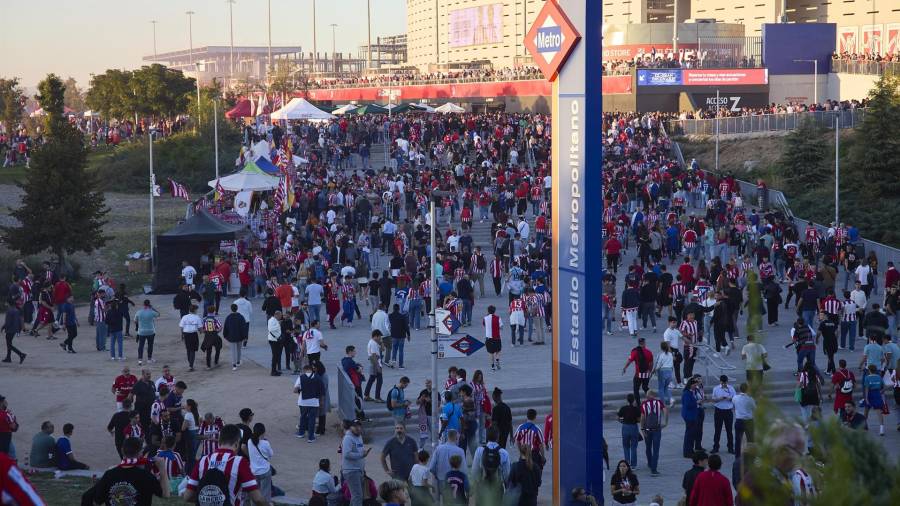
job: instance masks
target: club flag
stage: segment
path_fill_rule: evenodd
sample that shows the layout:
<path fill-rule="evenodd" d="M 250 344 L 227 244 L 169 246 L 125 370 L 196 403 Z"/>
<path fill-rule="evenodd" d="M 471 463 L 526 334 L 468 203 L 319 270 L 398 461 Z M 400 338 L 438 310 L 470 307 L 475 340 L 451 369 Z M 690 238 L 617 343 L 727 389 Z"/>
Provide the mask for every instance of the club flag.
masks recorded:
<path fill-rule="evenodd" d="M 225 190 L 224 189 L 221 185 L 219 179 L 217 179 L 215 189 L 214 201 L 219 201 L 223 199 L 224 197 Z"/>
<path fill-rule="evenodd" d="M 191 201 L 189 193 L 187 189 L 184 185 L 180 184 L 170 178 L 169 180 L 171 188 L 171 196 L 174 198 L 182 198 L 187 201 Z"/>
<path fill-rule="evenodd" d="M 292 179 L 289 172 L 286 172 L 284 178 L 285 182 L 286 200 L 284 210 L 286 211 L 290 209 L 293 205 L 295 200 L 295 196 Z"/>
<path fill-rule="evenodd" d="M 276 213 L 280 214 L 282 211 L 282 207 L 285 200 L 285 196 L 284 177 L 282 176 L 276 190 L 273 201 L 273 209 Z"/>
<path fill-rule="evenodd" d="M 234 200 L 234 209 L 237 214 L 243 217 L 247 216 L 249 212 L 252 199 L 253 193 L 252 191 L 243 191 L 237 193 Z"/>

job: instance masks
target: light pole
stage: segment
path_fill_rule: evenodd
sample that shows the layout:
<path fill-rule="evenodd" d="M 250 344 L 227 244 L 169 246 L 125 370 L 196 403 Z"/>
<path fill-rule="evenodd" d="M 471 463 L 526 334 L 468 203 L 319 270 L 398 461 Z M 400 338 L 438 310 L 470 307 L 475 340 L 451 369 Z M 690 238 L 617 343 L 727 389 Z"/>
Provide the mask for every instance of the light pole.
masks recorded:
<path fill-rule="evenodd" d="M 814 67 L 814 81 L 813 85 L 814 97 L 814 104 L 818 106 L 818 77 L 818 59 L 794 59 L 793 62 L 798 63 L 813 63 Z"/>
<path fill-rule="evenodd" d="M 840 110 L 835 116 L 835 179 L 834 197 L 835 199 L 835 227 L 840 227 L 839 214 L 839 178 L 840 174 L 839 159 L 839 140 L 840 118 Z"/>
<path fill-rule="evenodd" d="M 229 20 L 230 42 L 230 80 L 229 84 L 231 87 L 234 83 L 234 51 L 233 28 L 233 4 L 237 2 L 234 0 L 225 0 L 229 5 Z"/>
<path fill-rule="evenodd" d="M 197 101 L 197 125 L 196 129 L 199 131 L 200 127 L 201 117 L 200 89 L 200 82 L 199 84 L 200 76 L 200 62 L 195 62 L 195 74 L 196 78 L 195 83 L 196 83 Z"/>
<path fill-rule="evenodd" d="M 214 149 L 215 171 L 215 176 L 218 184 L 219 174 L 219 164 L 218 141 L 217 116 L 217 101 L 218 97 L 216 97 L 212 100 L 213 106 L 214 128 Z"/>
<path fill-rule="evenodd" d="M 149 147 L 149 164 L 150 178 L 149 209 L 150 217 L 149 226 L 150 262 L 152 271 L 155 265 L 154 230 L 155 223 L 154 208 L 154 200 L 156 184 L 153 162 L 153 141 L 154 129 L 148 129 Z"/>
<path fill-rule="evenodd" d="M 156 20 L 152 20 L 149 22 L 151 22 L 153 30 L 153 49 L 154 63 L 156 62 L 157 56 L 157 52 L 156 31 L 156 25 L 157 21 Z"/>
<path fill-rule="evenodd" d="M 271 29 L 271 0 L 267 0 L 268 14 L 268 43 L 267 72 L 266 81 L 269 82 L 272 71 L 272 52 Z"/>
<path fill-rule="evenodd" d="M 720 98 L 720 91 L 718 88 L 716 91 L 716 107 L 715 130 L 715 170 L 718 174 L 719 168 L 719 124 L 720 106 L 719 102 Z"/>
<path fill-rule="evenodd" d="M 193 59 L 193 55 L 192 32 L 192 15 L 196 13 L 189 9 L 186 13 L 188 17 L 189 25 L 189 64 L 192 68 L 194 64 Z"/>
<path fill-rule="evenodd" d="M 338 25 L 334 23 L 330 24 L 332 31 L 333 38 L 332 51 L 332 59 L 333 67 L 332 69 L 335 74 L 337 74 L 337 68 L 336 45 L 336 28 Z"/>
<path fill-rule="evenodd" d="M 316 8 L 316 0 L 312 0 L 312 30 L 313 40 L 312 73 L 317 72 L 317 41 Z"/>
<path fill-rule="evenodd" d="M 371 0 L 367 0 L 367 30 L 368 34 L 367 49 L 367 69 L 370 69 L 372 67 L 371 60 L 371 55 L 372 51 L 371 44 Z"/>

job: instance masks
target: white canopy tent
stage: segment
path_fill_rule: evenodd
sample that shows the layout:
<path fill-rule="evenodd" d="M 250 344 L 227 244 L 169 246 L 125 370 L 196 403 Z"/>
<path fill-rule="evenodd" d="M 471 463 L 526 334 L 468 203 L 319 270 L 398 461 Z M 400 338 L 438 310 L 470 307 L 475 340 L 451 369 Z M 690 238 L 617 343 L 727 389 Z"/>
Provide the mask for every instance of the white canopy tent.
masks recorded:
<path fill-rule="evenodd" d="M 347 104 L 342 106 L 341 106 L 332 111 L 332 115 L 342 115 L 350 112 L 358 108 L 358 106 L 353 104 Z"/>
<path fill-rule="evenodd" d="M 416 110 L 422 111 L 428 113 L 435 113 L 436 109 L 424 103 L 414 103 L 409 105 Z"/>
<path fill-rule="evenodd" d="M 322 120 L 333 119 L 335 116 L 319 109 L 305 99 L 297 97 L 292 99 L 287 105 L 271 114 L 271 120 L 298 120 L 302 119 L 311 120 Z"/>
<path fill-rule="evenodd" d="M 268 191 L 277 188 L 280 181 L 278 177 L 269 176 L 264 173 L 254 164 L 248 164 L 247 168 L 235 174 L 223 177 L 217 180 L 212 180 L 207 183 L 212 188 L 216 188 L 217 181 L 224 190 L 236 192 L 249 191 Z"/>
<path fill-rule="evenodd" d="M 445 104 L 436 108 L 435 111 L 441 113 L 464 113 L 465 109 L 453 103 L 449 102 Z"/>

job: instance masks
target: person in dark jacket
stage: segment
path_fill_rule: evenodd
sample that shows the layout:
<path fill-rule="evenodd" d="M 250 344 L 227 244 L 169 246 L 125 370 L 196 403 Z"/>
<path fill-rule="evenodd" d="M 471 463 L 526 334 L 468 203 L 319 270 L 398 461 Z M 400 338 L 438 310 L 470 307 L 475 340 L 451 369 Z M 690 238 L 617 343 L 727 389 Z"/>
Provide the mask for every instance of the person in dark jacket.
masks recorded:
<path fill-rule="evenodd" d="M 16 335 L 22 331 L 22 318 L 21 313 L 15 304 L 9 304 L 2 329 L 4 333 L 5 337 L 7 353 L 3 362 L 7 363 L 11 362 L 11 355 L 13 352 L 18 355 L 20 364 L 25 360 L 26 354 L 22 352 L 13 345 L 13 341 Z"/>
<path fill-rule="evenodd" d="M 281 304 L 278 298 L 274 295 L 274 291 L 270 288 L 266 292 L 266 296 L 262 305 L 262 309 L 266 314 L 268 319 L 274 316 L 275 312 L 281 310 Z"/>
<path fill-rule="evenodd" d="M 314 372 L 311 365 L 307 364 L 303 366 L 303 372 L 298 378 L 295 383 L 294 392 L 300 395 L 298 401 L 298 405 L 300 409 L 300 419 L 296 436 L 299 438 L 307 435 L 309 443 L 315 441 L 315 432 L 318 413 L 320 405 L 320 399 L 323 395 L 325 390 L 321 377 Z"/>
<path fill-rule="evenodd" d="M 231 304 L 231 312 L 226 318 L 223 327 L 223 337 L 230 344 L 232 361 L 232 371 L 236 370 L 241 363 L 241 359 L 242 343 L 248 338 L 246 321 L 242 315 L 238 312 L 238 306 L 235 304 Z"/>
<path fill-rule="evenodd" d="M 511 487 L 519 486 L 520 495 L 517 505 L 521 506 L 536 506 L 539 489 L 541 485 L 541 478 L 542 468 L 536 463 L 532 461 L 532 453 L 526 445 L 520 443 L 519 448 L 520 460 L 513 464 L 510 471 L 509 481 Z"/>
<path fill-rule="evenodd" d="M 399 304 L 394 304 L 392 313 L 389 316 L 390 333 L 392 338 L 392 348 L 390 352 L 390 359 L 392 362 L 396 361 L 400 369 L 404 369 L 404 351 L 405 341 L 409 341 L 411 337 L 407 315 L 401 314 Z"/>
<path fill-rule="evenodd" d="M 123 455 L 122 446 L 126 438 L 124 430 L 130 425 L 133 414 L 137 412 L 131 411 L 132 403 L 130 399 L 125 399 L 122 403 L 123 410 L 113 414 L 107 426 L 107 431 L 114 436 L 114 441 L 117 453 L 121 459 Z"/>
<path fill-rule="evenodd" d="M 492 398 L 494 403 L 491 414 L 491 421 L 492 427 L 496 427 L 498 431 L 498 443 L 500 447 L 505 449 L 507 444 L 513 432 L 511 409 L 502 399 L 502 389 L 495 387 L 492 393 Z"/>
<path fill-rule="evenodd" d="M 180 317 L 187 315 L 190 311 L 192 300 L 200 301 L 200 295 L 195 291 L 190 289 L 190 285 L 184 284 L 186 285 L 182 285 L 182 290 L 176 294 L 173 300 L 173 307 L 180 312 Z"/>
<path fill-rule="evenodd" d="M 691 497 L 692 489 L 697 476 L 706 469 L 708 455 L 702 451 L 698 451 L 692 456 L 693 466 L 684 474 L 682 482 L 682 487 L 685 492 L 685 497 Z"/>

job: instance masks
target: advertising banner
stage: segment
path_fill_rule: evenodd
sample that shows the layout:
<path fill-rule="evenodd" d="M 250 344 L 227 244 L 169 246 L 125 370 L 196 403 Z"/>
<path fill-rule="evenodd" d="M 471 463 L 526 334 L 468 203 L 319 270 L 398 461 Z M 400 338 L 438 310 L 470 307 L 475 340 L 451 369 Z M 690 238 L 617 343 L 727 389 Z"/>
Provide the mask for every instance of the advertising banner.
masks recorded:
<path fill-rule="evenodd" d="M 679 69 L 639 69 L 637 72 L 637 80 L 638 86 L 679 86 L 683 84 L 682 79 L 682 71 Z"/>
<path fill-rule="evenodd" d="M 705 92 L 700 93 L 690 93 L 689 96 L 694 109 L 698 109 L 715 110 L 719 107 L 727 108 L 733 112 L 737 112 L 745 108 L 758 108 L 765 107 L 768 103 L 768 92 L 750 93 L 736 92 L 720 93 L 718 99 L 715 93 Z"/>
<path fill-rule="evenodd" d="M 838 53 L 850 53 L 852 54 L 857 52 L 858 30 L 858 26 L 850 26 L 846 27 L 840 27 L 838 34 Z"/>
<path fill-rule="evenodd" d="M 503 34 L 503 4 L 497 3 L 449 11 L 449 34 L 448 39 L 450 47 L 460 47 L 478 45 L 496 44 L 502 42 Z"/>
<path fill-rule="evenodd" d="M 630 94 L 632 91 L 632 75 L 623 75 L 621 76 L 603 76 L 602 81 L 602 92 L 604 95 L 619 94 Z"/>
<path fill-rule="evenodd" d="M 737 85 L 759 85 L 768 83 L 768 73 L 767 69 L 687 69 L 682 72 L 683 76 L 682 78 L 684 86 Z"/>
<path fill-rule="evenodd" d="M 882 24 L 876 24 L 874 25 L 862 25 L 862 51 L 866 54 L 883 54 L 882 35 Z"/>
<path fill-rule="evenodd" d="M 544 80 L 523 81 L 468 83 L 400 86 L 391 88 L 398 91 L 403 100 L 416 101 L 420 99 L 429 99 L 446 100 L 487 97 L 516 96 L 549 96 L 551 92 L 550 83 Z M 376 87 L 362 87 L 360 88 L 309 89 L 304 97 L 310 100 L 347 102 L 352 101 L 379 101 L 386 102 L 387 98 L 378 94 L 385 89 Z"/>
<path fill-rule="evenodd" d="M 884 55 L 900 55 L 900 23 L 886 24 L 886 38 L 884 42 L 884 46 L 885 50 Z"/>

